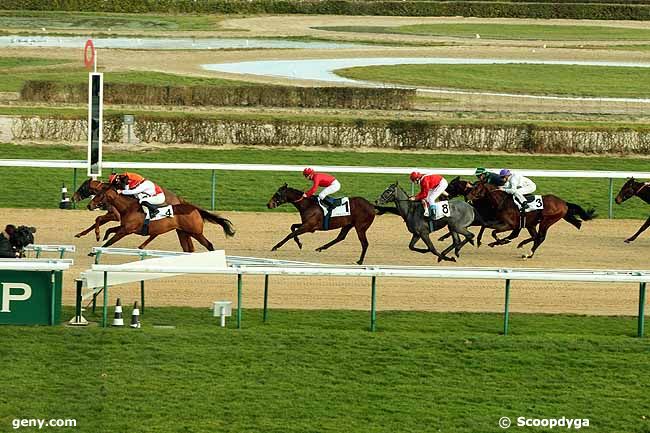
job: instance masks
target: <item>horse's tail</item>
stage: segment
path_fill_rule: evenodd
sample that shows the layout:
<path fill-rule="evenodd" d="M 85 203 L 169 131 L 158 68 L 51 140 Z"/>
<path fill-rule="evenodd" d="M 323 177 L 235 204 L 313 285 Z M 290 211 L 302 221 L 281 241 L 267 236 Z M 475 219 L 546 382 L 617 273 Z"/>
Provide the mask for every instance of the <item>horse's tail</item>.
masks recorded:
<path fill-rule="evenodd" d="M 597 216 L 595 213 L 595 209 L 584 210 L 581 206 L 571 203 L 567 203 L 568 209 L 567 213 L 564 217 L 564 221 L 565 220 L 574 226 L 578 229 L 582 228 L 581 227 L 582 221 L 576 217 L 579 217 L 584 221 L 588 221 L 593 219 Z"/>
<path fill-rule="evenodd" d="M 214 214 L 198 207 L 195 207 L 199 212 L 202 218 L 207 221 L 218 225 L 222 226 L 225 234 L 229 237 L 233 237 L 236 232 L 230 220 L 226 218 L 222 217 L 217 214 Z"/>

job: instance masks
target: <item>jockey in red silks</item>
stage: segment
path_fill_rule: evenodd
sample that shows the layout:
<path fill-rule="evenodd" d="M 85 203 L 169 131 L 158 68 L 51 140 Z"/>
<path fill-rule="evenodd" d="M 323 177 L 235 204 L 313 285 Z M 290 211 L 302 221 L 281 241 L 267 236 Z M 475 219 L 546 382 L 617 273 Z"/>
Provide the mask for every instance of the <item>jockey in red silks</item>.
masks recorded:
<path fill-rule="evenodd" d="M 312 181 L 313 183 L 312 187 L 302 195 L 305 198 L 313 196 L 319 186 L 324 188 L 318 195 L 319 200 L 323 203 L 330 209 L 332 209 L 338 205 L 337 200 L 328 196 L 340 190 L 341 186 L 334 176 L 324 173 L 315 172 L 312 168 L 305 168 L 303 171 L 303 175 L 308 179 Z"/>
<path fill-rule="evenodd" d="M 410 181 L 420 185 L 421 191 L 416 195 L 408 199 L 413 201 L 420 200 L 424 208 L 424 216 L 429 217 L 429 209 L 442 194 L 446 194 L 445 191 L 448 185 L 447 181 L 442 176 L 435 174 L 425 175 L 419 172 L 415 171 L 410 174 Z"/>
<path fill-rule="evenodd" d="M 156 205 L 161 205 L 165 203 L 165 195 L 162 189 L 151 181 L 136 173 L 125 172 L 121 175 L 113 174 L 109 177 L 109 183 L 113 183 L 117 178 L 119 188 L 118 193 L 125 195 L 136 195 L 145 213 L 145 220 L 149 220 L 151 217 L 155 217 L 159 212 Z"/>

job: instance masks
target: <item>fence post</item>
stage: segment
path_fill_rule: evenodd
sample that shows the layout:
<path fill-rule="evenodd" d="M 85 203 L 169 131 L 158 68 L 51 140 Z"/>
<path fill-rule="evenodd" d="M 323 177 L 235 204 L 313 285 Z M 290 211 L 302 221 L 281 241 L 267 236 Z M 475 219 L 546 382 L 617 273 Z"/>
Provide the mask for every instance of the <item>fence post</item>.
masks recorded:
<path fill-rule="evenodd" d="M 645 308 L 646 288 L 646 283 L 641 281 L 639 289 L 639 297 L 638 320 L 638 337 L 640 338 L 644 336 L 644 327 L 645 311 L 644 313 Z"/>
<path fill-rule="evenodd" d="M 73 168 L 73 191 L 76 192 L 77 188 L 77 168 Z M 73 199 L 72 202 L 73 209 L 76 209 L 76 203 Z"/>
<path fill-rule="evenodd" d="M 216 171 L 212 169 L 211 186 L 211 210 L 215 211 L 216 207 L 216 197 L 215 199 L 216 191 Z"/>
<path fill-rule="evenodd" d="M 144 280 L 140 281 L 141 308 L 140 310 L 142 315 L 144 315 L 145 305 L 145 284 Z M 144 260 L 146 256 L 146 252 L 142 252 L 141 254 L 140 252 L 140 260 Z"/>
<path fill-rule="evenodd" d="M 237 328 L 239 329 L 241 328 L 242 308 L 242 274 L 238 272 L 237 277 L 238 300 L 237 307 Z"/>
<path fill-rule="evenodd" d="M 102 323 L 102 327 L 105 328 L 107 327 L 107 321 L 108 299 L 108 275 L 107 271 L 104 271 L 103 280 L 103 306 Z"/>
<path fill-rule="evenodd" d="M 264 297 L 263 318 L 263 322 L 265 323 L 267 322 L 268 314 L 268 295 L 269 275 L 265 273 L 264 292 Z"/>
<path fill-rule="evenodd" d="M 508 335 L 509 318 L 509 312 L 510 290 L 510 279 L 506 279 L 505 292 L 505 297 L 504 320 L 504 324 L 503 333 L 504 335 Z"/>
<path fill-rule="evenodd" d="M 371 285 L 371 304 L 370 327 L 370 331 L 375 333 L 376 329 L 376 276 L 372 276 Z"/>
<path fill-rule="evenodd" d="M 613 178 L 609 178 L 609 189 L 608 210 L 608 218 L 611 219 L 613 218 Z"/>

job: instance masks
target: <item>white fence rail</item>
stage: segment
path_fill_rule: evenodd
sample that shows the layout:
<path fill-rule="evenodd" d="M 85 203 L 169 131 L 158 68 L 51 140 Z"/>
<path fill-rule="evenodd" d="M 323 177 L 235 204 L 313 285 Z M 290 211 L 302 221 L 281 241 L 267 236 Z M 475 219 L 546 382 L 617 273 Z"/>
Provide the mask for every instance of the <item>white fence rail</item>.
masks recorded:
<path fill-rule="evenodd" d="M 293 276 L 367 277 L 371 279 L 371 289 L 370 328 L 373 332 L 376 328 L 376 281 L 379 277 L 481 280 L 505 280 L 504 334 L 508 334 L 509 305 L 511 281 L 522 281 L 529 280 L 550 281 L 639 283 L 638 325 L 637 332 L 639 337 L 643 336 L 645 310 L 646 286 L 650 279 L 650 270 L 561 269 L 532 268 L 460 267 L 384 266 L 359 266 L 351 265 L 347 266 L 297 262 L 280 263 L 270 259 L 248 257 L 238 263 L 230 260 L 226 269 L 203 266 L 134 266 L 130 263 L 115 265 L 93 265 L 92 270 L 104 273 L 104 291 L 103 324 L 107 325 L 108 274 L 112 272 L 125 273 L 190 274 L 219 275 L 237 275 L 238 306 L 237 327 L 241 327 L 243 275 L 265 275 L 264 300 L 264 318 L 266 322 L 268 307 L 269 275 Z M 101 254 L 120 254 L 119 249 L 103 248 Z M 152 251 L 151 256 L 173 255 L 173 252 Z M 127 255 L 135 255 L 138 250 L 120 249 Z"/>
<path fill-rule="evenodd" d="M 169 163 L 147 162 L 117 162 L 103 161 L 101 165 L 105 168 L 118 169 L 152 169 L 175 170 L 207 170 L 211 171 L 212 180 L 211 185 L 211 210 L 216 209 L 216 171 L 262 171 L 285 172 L 299 172 L 305 167 L 296 165 L 249 164 L 205 163 Z M 609 199 L 608 214 L 609 219 L 613 218 L 613 180 L 631 177 L 640 178 L 650 178 L 650 172 L 632 171 L 606 171 L 560 170 L 515 169 L 519 174 L 534 177 L 575 178 L 585 178 L 608 179 L 609 183 L 608 195 Z M 471 168 L 398 167 L 335 166 L 316 165 L 312 167 L 316 170 L 339 173 L 374 174 L 390 174 L 401 175 L 408 174 L 415 169 L 424 172 L 433 172 L 443 175 L 473 176 L 475 170 Z M 87 160 L 32 160 L 0 159 L 0 167 L 64 168 L 74 170 L 73 179 L 73 191 L 77 186 L 77 169 L 87 169 Z M 497 172 L 497 167 L 490 169 Z"/>

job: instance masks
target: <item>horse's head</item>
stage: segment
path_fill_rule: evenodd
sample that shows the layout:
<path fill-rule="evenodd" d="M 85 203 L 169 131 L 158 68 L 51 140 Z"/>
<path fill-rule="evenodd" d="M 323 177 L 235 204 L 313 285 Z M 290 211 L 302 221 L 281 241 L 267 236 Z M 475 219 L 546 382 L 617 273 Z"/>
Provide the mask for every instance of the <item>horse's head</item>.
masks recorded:
<path fill-rule="evenodd" d="M 290 189 L 286 183 L 278 189 L 271 198 L 267 204 L 267 208 L 273 209 L 283 204 L 288 202 L 289 200 L 288 196 L 287 196 Z"/>
<path fill-rule="evenodd" d="M 94 180 L 92 178 L 88 178 L 88 179 L 84 181 L 74 194 L 73 193 L 72 199 L 74 202 L 78 202 L 94 195 L 108 187 L 109 185 L 100 181 Z"/>
<path fill-rule="evenodd" d="M 618 194 L 615 199 L 615 201 L 618 205 L 622 203 L 635 195 L 638 190 L 638 184 L 633 177 L 630 177 L 623 186 Z"/>
<path fill-rule="evenodd" d="M 87 206 L 88 210 L 94 210 L 99 208 L 102 209 L 106 209 L 109 201 L 114 199 L 117 195 L 117 193 L 114 189 L 109 187 L 95 195 Z"/>
<path fill-rule="evenodd" d="M 33 235 L 36 231 L 36 227 L 21 226 L 17 227 L 11 226 L 13 229 L 8 230 L 10 231 L 5 230 L 10 236 L 10 242 L 14 250 L 18 252 L 20 257 L 24 257 L 24 248 L 29 245 L 34 243 L 34 235 Z M 9 229 L 9 226 L 6 227 Z"/>
<path fill-rule="evenodd" d="M 477 200 L 486 196 L 490 193 L 490 189 L 488 188 L 488 184 L 484 182 L 477 182 L 469 191 L 466 196 L 466 199 L 469 201 Z"/>
<path fill-rule="evenodd" d="M 397 197 L 397 192 L 399 187 L 397 181 L 387 187 L 381 194 L 375 202 L 378 205 L 384 205 L 395 201 Z"/>
<path fill-rule="evenodd" d="M 472 188 L 472 184 L 468 181 L 462 180 L 457 176 L 450 182 L 446 190 L 447 195 L 448 194 L 449 198 L 453 198 L 459 196 L 466 196 Z"/>

